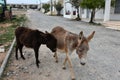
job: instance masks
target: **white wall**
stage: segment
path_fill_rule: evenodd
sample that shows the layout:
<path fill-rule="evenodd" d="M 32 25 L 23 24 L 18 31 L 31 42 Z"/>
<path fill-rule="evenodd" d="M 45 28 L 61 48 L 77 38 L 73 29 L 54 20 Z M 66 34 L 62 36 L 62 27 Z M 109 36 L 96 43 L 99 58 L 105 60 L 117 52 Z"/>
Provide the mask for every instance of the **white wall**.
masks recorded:
<path fill-rule="evenodd" d="M 111 8 L 110 20 L 120 20 L 120 14 L 114 14 L 114 8 Z"/>
<path fill-rule="evenodd" d="M 110 15 L 110 20 L 120 20 L 120 14 L 114 14 L 114 8 L 111 8 Z M 105 10 L 101 9 L 97 11 L 95 15 L 95 19 L 104 19 L 104 11 Z M 90 15 L 89 16 L 90 19 L 91 13 L 87 14 L 87 9 L 83 9 L 82 14 L 83 12 L 82 17 L 83 18 L 87 18 L 87 15 Z"/>
<path fill-rule="evenodd" d="M 120 20 L 120 14 L 114 14 L 114 8 L 111 8 L 110 15 L 110 20 Z M 95 19 L 104 19 L 104 10 L 102 9 L 97 12 L 96 13 Z"/>
<path fill-rule="evenodd" d="M 65 1 L 64 8 L 64 15 L 62 15 L 66 18 L 75 19 L 77 17 L 77 13 L 76 15 L 73 15 L 73 11 L 75 11 L 77 10 L 73 7 L 72 6 L 70 3 L 66 3 Z M 65 14 L 68 13 L 70 14 Z"/>
<path fill-rule="evenodd" d="M 95 19 L 103 19 L 104 17 L 104 10 L 102 9 L 99 10 L 98 9 L 95 15 Z"/>
<path fill-rule="evenodd" d="M 81 14 L 82 12 L 82 18 L 86 18 L 90 18 L 90 11 L 88 14 L 87 9 L 82 9 Z M 87 16 L 88 16 L 89 17 L 87 17 Z"/>
<path fill-rule="evenodd" d="M 69 3 L 65 3 L 69 1 L 70 0 L 64 0 L 64 4 L 63 2 L 64 7 L 62 13 L 63 11 L 63 15 L 66 19 L 67 18 L 75 19 L 77 17 L 77 13 L 76 15 L 70 14 L 72 15 L 67 15 L 65 14 L 68 9 L 70 12 L 74 12 L 72 11 L 76 9 L 72 8 L 72 5 Z M 120 14 L 114 14 L 114 8 L 111 7 L 110 16 L 110 20 L 120 20 Z M 104 19 L 104 9 L 101 9 L 97 11 L 95 15 L 95 19 Z M 91 14 L 90 10 L 88 13 L 87 9 L 82 9 L 82 16 L 81 14 L 82 18 L 85 18 L 90 18 Z M 88 16 L 89 17 L 87 17 L 87 16 Z"/>

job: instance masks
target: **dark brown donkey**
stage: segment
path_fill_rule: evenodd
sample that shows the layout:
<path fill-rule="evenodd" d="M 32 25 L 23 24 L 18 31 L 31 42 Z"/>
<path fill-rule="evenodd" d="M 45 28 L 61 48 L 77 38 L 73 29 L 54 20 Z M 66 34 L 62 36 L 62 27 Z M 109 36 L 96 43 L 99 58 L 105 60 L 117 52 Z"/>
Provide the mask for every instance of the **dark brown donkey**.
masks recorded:
<path fill-rule="evenodd" d="M 38 55 L 39 48 L 41 45 L 42 44 L 46 44 L 47 47 L 53 52 L 57 51 L 56 50 L 57 43 L 57 39 L 51 34 L 47 32 L 45 33 L 42 32 L 38 30 L 33 30 L 28 28 L 22 27 L 18 27 L 15 31 L 16 41 L 17 45 L 16 43 L 16 58 L 18 61 L 18 53 L 17 55 L 18 49 L 19 49 L 21 57 L 24 59 L 25 59 L 25 58 L 22 53 L 22 49 L 24 45 L 25 46 L 29 48 L 33 48 L 35 53 L 36 63 L 37 67 L 39 67 L 39 65 L 40 61 L 38 60 L 39 54 Z"/>
<path fill-rule="evenodd" d="M 89 50 L 89 46 L 88 42 L 92 39 L 95 33 L 95 31 L 91 32 L 93 33 L 91 34 L 87 37 L 84 36 L 82 31 L 78 34 L 80 35 L 78 35 L 74 33 L 72 33 L 66 30 L 61 27 L 58 26 L 58 27 L 53 28 L 51 34 L 52 34 L 56 37 L 57 41 L 57 46 L 58 50 L 60 50 L 66 53 L 66 57 L 63 64 L 63 69 L 67 68 L 65 66 L 65 65 L 67 61 L 68 61 L 70 68 L 71 72 L 71 76 L 73 80 L 75 79 L 74 71 L 73 70 L 71 60 L 69 57 L 69 53 L 70 55 L 76 48 L 76 52 L 80 60 L 80 63 L 83 65 L 85 65 L 85 62 L 88 50 Z M 54 55 L 54 56 L 56 60 L 57 63 L 58 61 L 58 59 L 56 51 Z"/>

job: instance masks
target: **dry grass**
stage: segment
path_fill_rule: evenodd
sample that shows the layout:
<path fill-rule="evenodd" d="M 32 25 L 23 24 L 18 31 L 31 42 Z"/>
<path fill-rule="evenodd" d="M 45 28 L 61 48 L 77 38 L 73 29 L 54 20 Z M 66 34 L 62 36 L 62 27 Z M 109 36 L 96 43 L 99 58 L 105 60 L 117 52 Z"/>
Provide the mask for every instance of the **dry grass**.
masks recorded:
<path fill-rule="evenodd" d="M 26 20 L 24 14 L 25 16 L 25 12 L 21 11 L 23 12 L 19 11 L 13 11 L 13 13 L 15 16 L 11 21 L 9 20 L 5 20 L 1 22 L 0 23 L 0 46 L 4 46 L 5 48 L 5 52 L 1 52 L 0 55 L 0 67 L 5 57 L 11 43 L 14 38 L 14 32 L 16 28 L 18 25 L 19 24 L 22 22 L 26 22 L 24 21 Z"/>

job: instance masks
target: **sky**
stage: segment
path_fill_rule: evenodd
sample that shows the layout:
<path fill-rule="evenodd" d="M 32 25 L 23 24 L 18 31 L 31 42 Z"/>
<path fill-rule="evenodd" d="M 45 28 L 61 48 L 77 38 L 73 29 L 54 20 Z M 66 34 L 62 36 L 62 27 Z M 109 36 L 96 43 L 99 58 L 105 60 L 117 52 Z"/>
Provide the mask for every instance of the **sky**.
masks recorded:
<path fill-rule="evenodd" d="M 40 0 L 6 0 L 8 4 L 9 3 L 13 3 L 16 4 L 14 3 L 19 4 L 36 4 L 40 3 Z M 42 3 L 48 2 L 50 0 L 41 0 Z"/>

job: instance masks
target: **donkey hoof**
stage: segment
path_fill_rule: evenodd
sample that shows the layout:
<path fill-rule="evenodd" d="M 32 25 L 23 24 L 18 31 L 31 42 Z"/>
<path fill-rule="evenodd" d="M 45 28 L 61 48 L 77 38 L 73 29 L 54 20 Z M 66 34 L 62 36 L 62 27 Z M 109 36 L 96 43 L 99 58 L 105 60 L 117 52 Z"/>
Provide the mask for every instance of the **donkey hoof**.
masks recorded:
<path fill-rule="evenodd" d="M 22 57 L 23 60 L 25 60 L 25 57 Z"/>
<path fill-rule="evenodd" d="M 15 59 L 18 60 L 18 58 Z"/>
<path fill-rule="evenodd" d="M 36 68 L 39 68 L 39 64 L 35 65 L 38 67 Z"/>
<path fill-rule="evenodd" d="M 41 63 L 39 60 L 38 63 Z"/>
<path fill-rule="evenodd" d="M 39 65 L 40 61 L 38 60 L 36 64 L 37 68 L 39 68 Z"/>
<path fill-rule="evenodd" d="M 25 58 L 22 59 L 25 60 Z"/>
<path fill-rule="evenodd" d="M 75 80 L 75 78 L 72 78 L 72 80 Z"/>
<path fill-rule="evenodd" d="M 55 57 L 55 55 L 52 56 Z"/>
<path fill-rule="evenodd" d="M 57 63 L 58 63 L 58 60 L 54 61 Z"/>
<path fill-rule="evenodd" d="M 67 67 L 63 66 L 62 69 L 66 70 L 66 68 Z"/>

